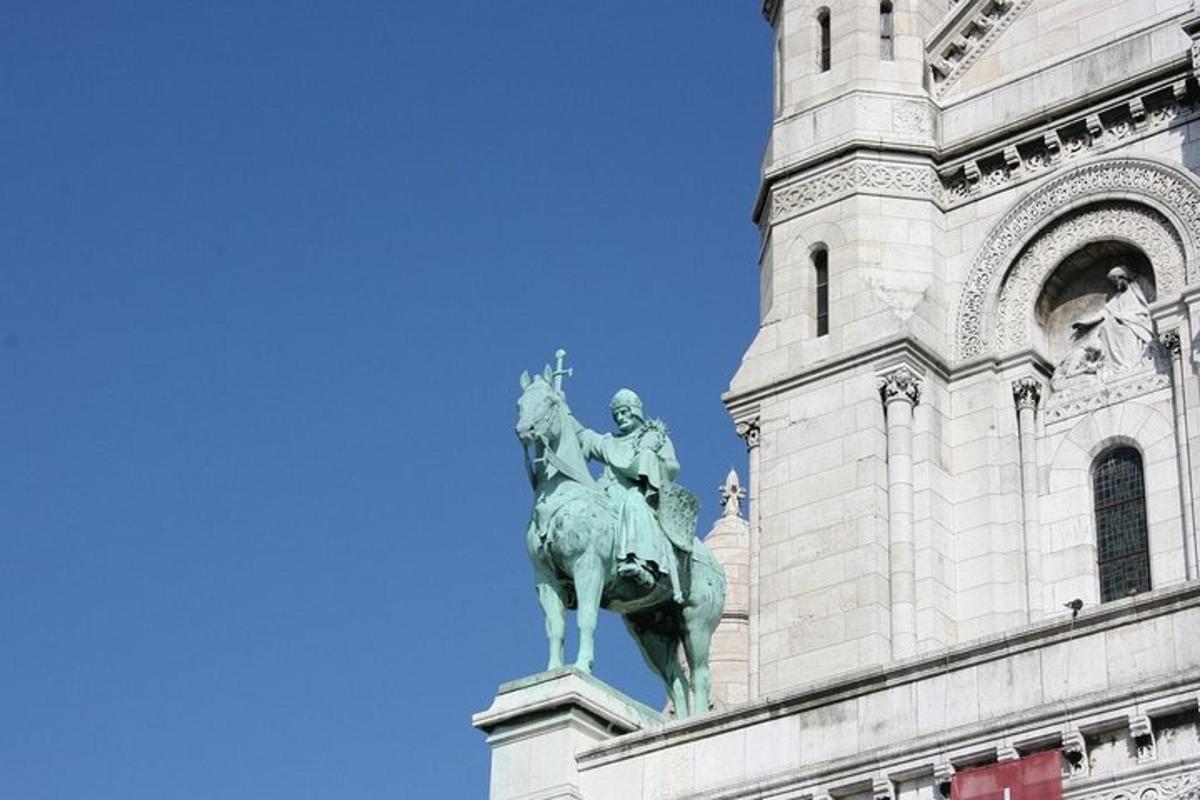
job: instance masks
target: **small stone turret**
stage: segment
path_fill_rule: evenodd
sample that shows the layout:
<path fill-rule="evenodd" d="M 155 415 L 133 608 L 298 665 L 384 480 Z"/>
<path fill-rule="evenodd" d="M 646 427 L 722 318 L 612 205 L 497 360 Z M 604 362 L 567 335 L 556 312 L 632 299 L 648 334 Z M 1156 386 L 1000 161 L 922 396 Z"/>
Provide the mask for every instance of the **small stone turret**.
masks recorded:
<path fill-rule="evenodd" d="M 749 526 L 740 509 L 746 494 L 735 471 L 731 469 L 724 483 L 719 489 L 723 512 L 704 540 L 726 571 L 726 600 L 720 623 L 714 634 L 710 654 L 710 664 L 712 680 L 712 701 L 715 708 L 727 708 L 745 703 L 749 700 Z"/>

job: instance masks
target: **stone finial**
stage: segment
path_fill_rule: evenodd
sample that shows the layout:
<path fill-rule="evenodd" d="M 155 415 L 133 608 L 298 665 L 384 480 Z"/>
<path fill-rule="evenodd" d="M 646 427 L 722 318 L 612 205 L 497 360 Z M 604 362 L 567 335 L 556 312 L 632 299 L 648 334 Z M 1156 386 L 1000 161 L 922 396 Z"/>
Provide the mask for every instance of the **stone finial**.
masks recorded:
<path fill-rule="evenodd" d="M 879 375 L 877 379 L 877 385 L 883 400 L 885 404 L 894 400 L 906 399 L 915 406 L 919 401 L 921 386 L 921 379 L 907 366 L 902 366 L 889 372 Z"/>
<path fill-rule="evenodd" d="M 738 437 L 745 440 L 748 451 L 758 447 L 760 439 L 760 426 L 758 417 L 736 421 L 735 430 Z"/>
<path fill-rule="evenodd" d="M 731 468 L 724 482 L 718 489 L 723 509 L 722 517 L 740 517 L 741 504 L 746 495 L 746 491 L 740 484 L 736 471 Z"/>
<path fill-rule="evenodd" d="M 1018 409 L 1031 408 L 1036 408 L 1040 400 L 1042 387 L 1039 381 L 1031 377 L 1025 377 L 1012 381 L 1012 388 L 1014 400 Z"/>
<path fill-rule="evenodd" d="M 1181 336 L 1178 328 L 1174 328 L 1160 334 L 1160 340 L 1164 347 L 1174 356 L 1178 356 L 1181 352 Z"/>

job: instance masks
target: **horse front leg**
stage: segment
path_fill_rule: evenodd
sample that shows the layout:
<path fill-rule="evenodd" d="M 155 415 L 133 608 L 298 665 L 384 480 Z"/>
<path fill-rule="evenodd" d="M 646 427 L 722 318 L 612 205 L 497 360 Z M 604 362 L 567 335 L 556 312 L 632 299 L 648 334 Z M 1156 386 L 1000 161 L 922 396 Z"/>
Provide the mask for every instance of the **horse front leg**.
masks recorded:
<path fill-rule="evenodd" d="M 575 668 L 587 674 L 591 674 L 594 662 L 594 641 L 604 580 L 604 568 L 600 559 L 595 553 L 588 551 L 575 562 L 573 572 L 577 601 L 577 619 L 579 631 L 579 651 L 575 664 Z"/>
<path fill-rule="evenodd" d="M 539 573 L 536 580 L 538 600 L 544 615 L 546 632 L 549 648 L 548 670 L 562 667 L 564 662 L 564 650 L 566 610 L 561 591 L 551 576 Z"/>

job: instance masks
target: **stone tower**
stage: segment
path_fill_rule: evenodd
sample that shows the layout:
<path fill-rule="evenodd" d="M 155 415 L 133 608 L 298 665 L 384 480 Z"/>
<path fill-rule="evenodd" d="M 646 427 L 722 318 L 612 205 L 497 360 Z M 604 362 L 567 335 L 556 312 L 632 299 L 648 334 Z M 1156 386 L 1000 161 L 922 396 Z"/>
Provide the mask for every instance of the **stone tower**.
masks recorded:
<path fill-rule="evenodd" d="M 774 112 L 753 217 L 759 228 L 760 325 L 723 398 L 750 456 L 746 520 L 722 518 L 712 541 L 745 590 L 722 620 L 722 660 L 713 666 L 724 706 L 681 723 L 650 719 L 617 693 L 565 675 L 510 686 L 478 722 L 510 764 L 571 747 L 561 777 L 492 792 L 494 797 L 801 798 L 808 800 L 986 800 L 968 785 L 985 769 L 994 797 L 1088 800 L 1200 799 L 1200 282 L 1200 14 L 1190 0 L 766 0 L 761 10 L 774 31 Z M 1042 769 L 1054 791 L 1029 794 L 1028 776 Z"/>

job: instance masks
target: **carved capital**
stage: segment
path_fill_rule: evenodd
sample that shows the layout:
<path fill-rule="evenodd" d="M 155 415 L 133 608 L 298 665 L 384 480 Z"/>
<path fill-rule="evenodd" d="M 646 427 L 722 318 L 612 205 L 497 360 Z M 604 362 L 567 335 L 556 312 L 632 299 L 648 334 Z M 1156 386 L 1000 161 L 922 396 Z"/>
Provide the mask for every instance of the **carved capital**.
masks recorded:
<path fill-rule="evenodd" d="M 758 447 L 760 442 L 760 426 L 758 416 L 750 419 L 740 420 L 735 423 L 735 430 L 737 435 L 741 438 L 745 440 L 748 452 Z"/>
<path fill-rule="evenodd" d="M 893 800 L 893 786 L 891 781 L 887 777 L 879 776 L 872 780 L 872 793 L 874 800 Z"/>
<path fill-rule="evenodd" d="M 1181 338 L 1179 328 L 1174 328 L 1160 334 L 1160 340 L 1164 347 L 1174 356 L 1179 356 L 1181 353 Z"/>
<path fill-rule="evenodd" d="M 1042 389 L 1041 383 L 1032 377 L 1025 377 L 1012 381 L 1013 396 L 1018 410 L 1029 408 L 1035 409 L 1040 402 Z"/>
<path fill-rule="evenodd" d="M 886 404 L 898 400 L 906 400 L 915 406 L 919 402 L 921 387 L 921 378 L 917 375 L 907 366 L 902 366 L 885 374 L 879 375 L 877 379 L 877 385 L 884 403 Z"/>

